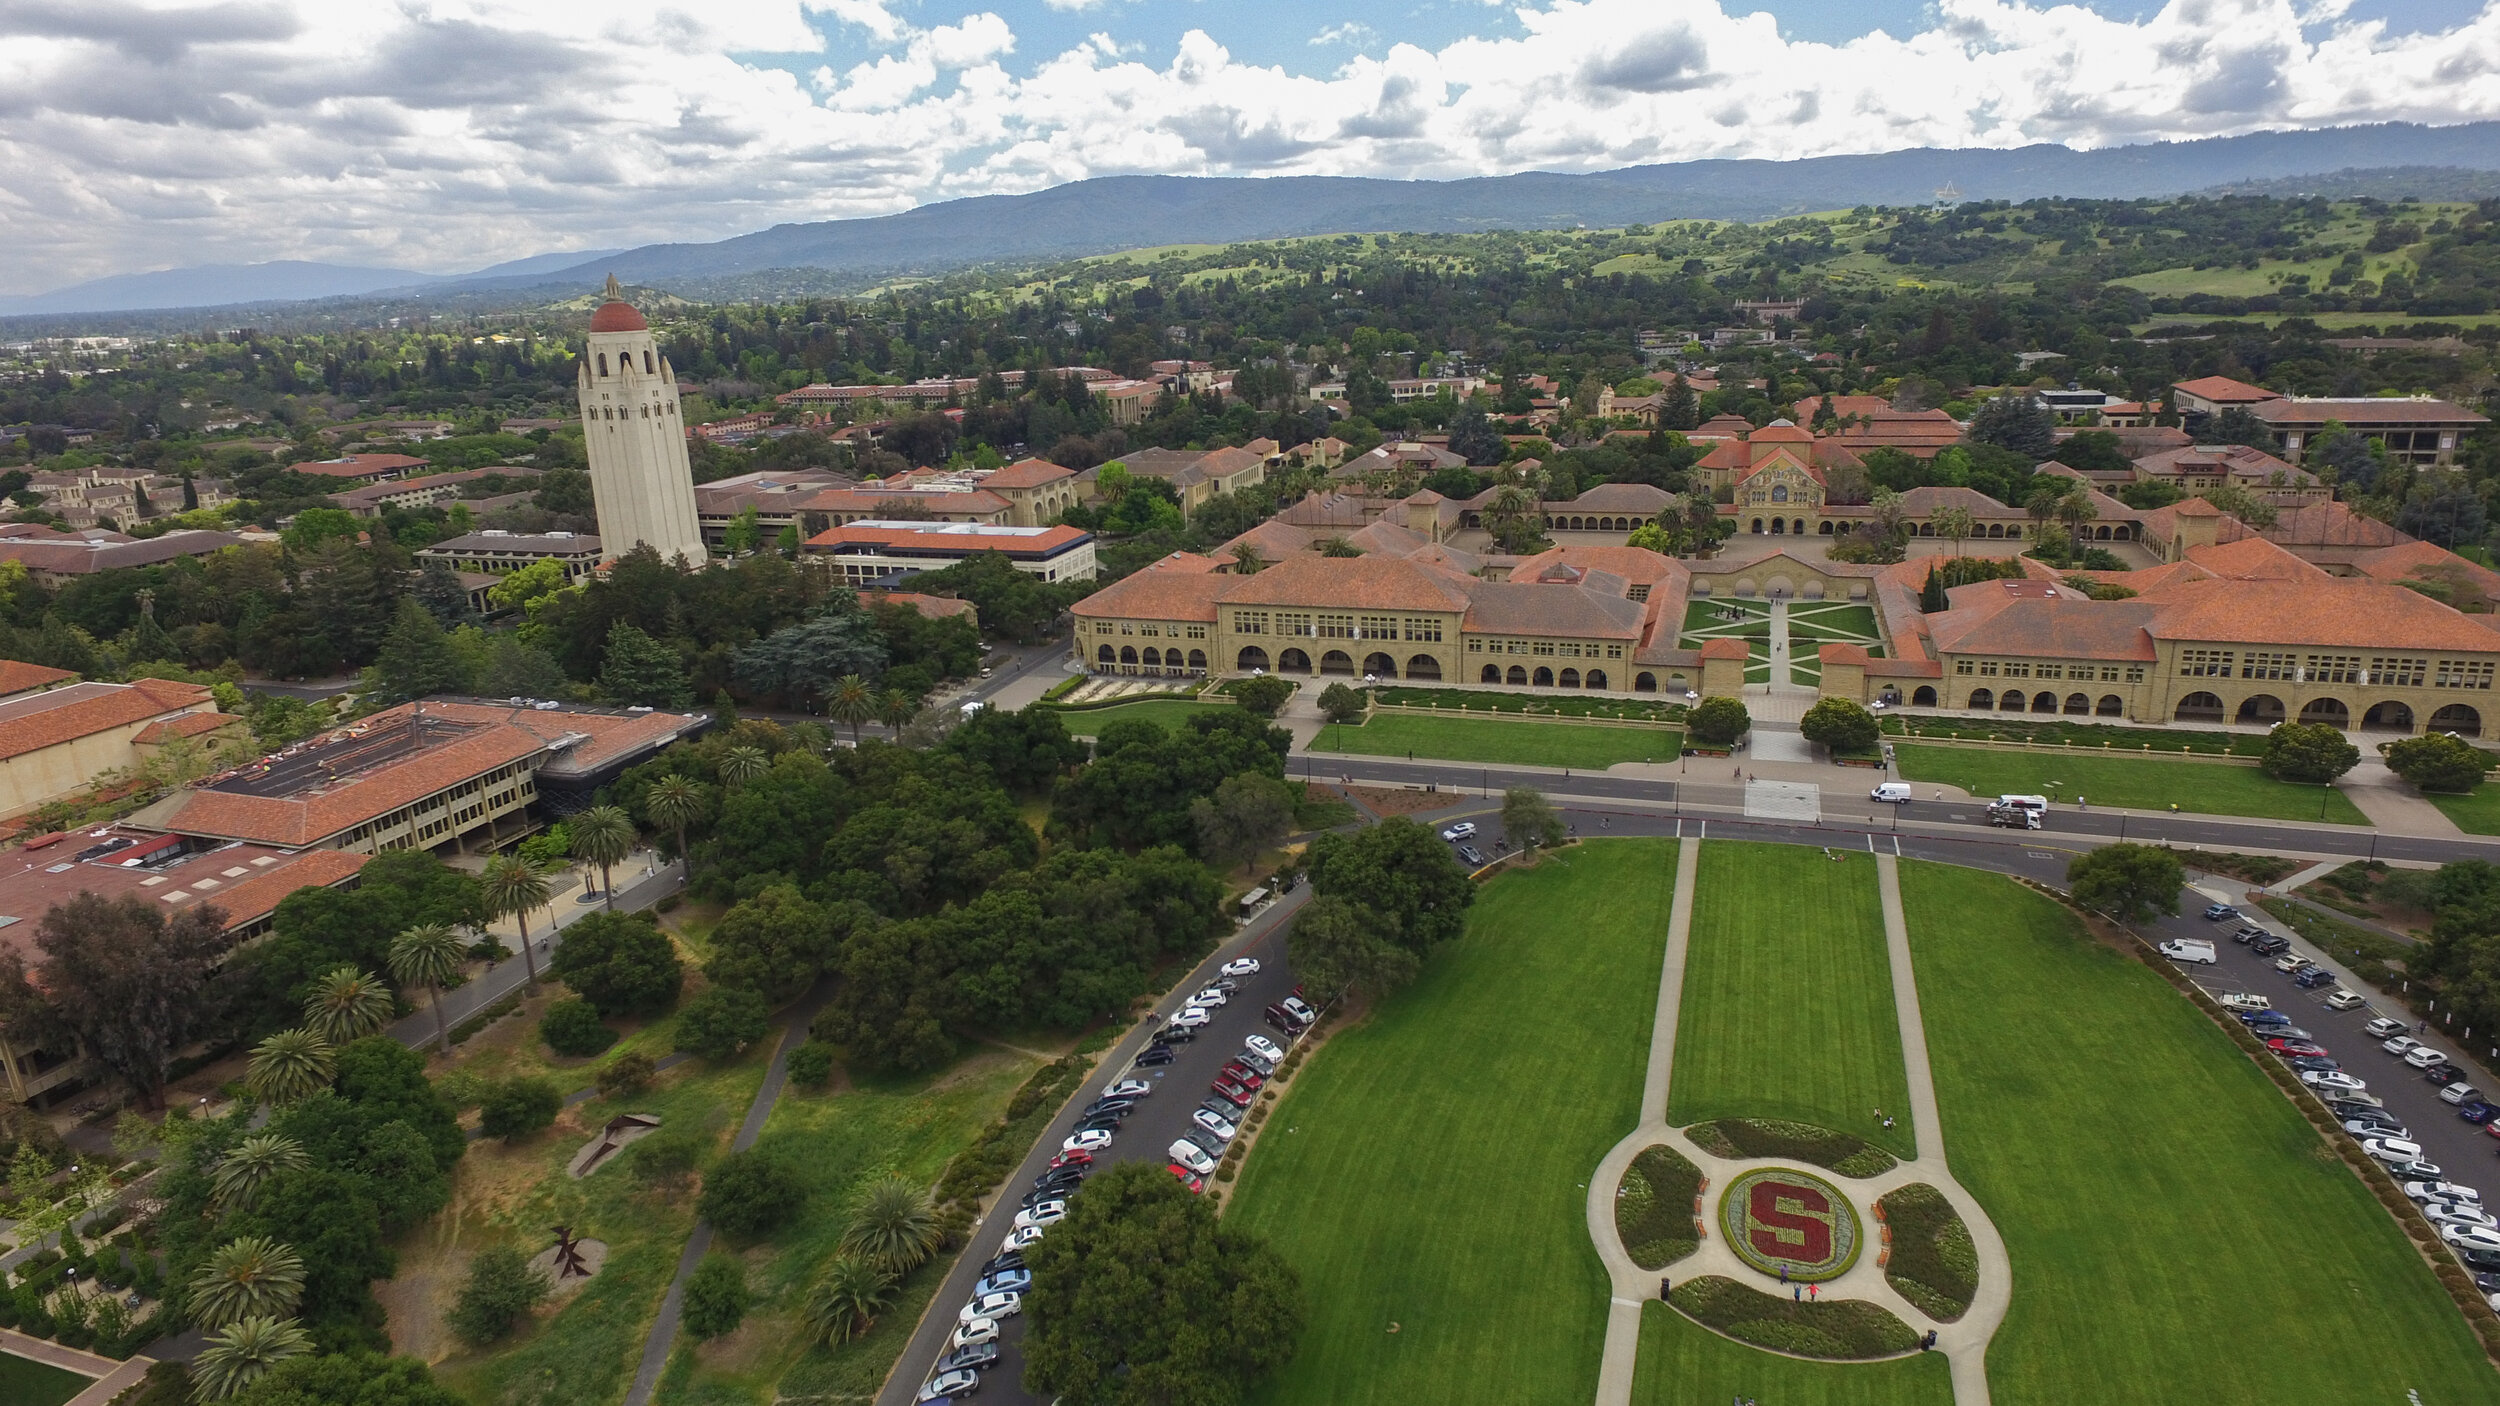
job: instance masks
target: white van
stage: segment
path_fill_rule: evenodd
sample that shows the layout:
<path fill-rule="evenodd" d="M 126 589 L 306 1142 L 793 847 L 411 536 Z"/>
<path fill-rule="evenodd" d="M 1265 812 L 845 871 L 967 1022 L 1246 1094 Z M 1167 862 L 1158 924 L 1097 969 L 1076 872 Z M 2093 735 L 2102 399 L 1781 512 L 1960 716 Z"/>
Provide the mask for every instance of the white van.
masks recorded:
<path fill-rule="evenodd" d="M 2159 946 L 2160 953 L 2176 962 L 2209 965 L 2218 964 L 2218 953 L 2214 943 L 2210 941 L 2191 939 L 2181 939 L 2162 942 Z"/>
<path fill-rule="evenodd" d="M 1986 812 L 1990 824 L 1998 827 L 2034 830 L 2043 829 L 2045 811 L 2009 802 L 2010 797 L 1990 804 Z"/>
<path fill-rule="evenodd" d="M 1912 799 L 1912 786 L 1906 782 L 1884 782 L 1875 787 L 1870 793 L 1870 799 L 1874 801 L 1895 804 L 1908 804 Z"/>
<path fill-rule="evenodd" d="M 2045 815 L 2049 805 L 2047 798 L 2037 795 L 2026 795 L 2004 794 L 1998 798 L 1997 804 L 2010 808 L 2022 810 L 2035 815 Z"/>

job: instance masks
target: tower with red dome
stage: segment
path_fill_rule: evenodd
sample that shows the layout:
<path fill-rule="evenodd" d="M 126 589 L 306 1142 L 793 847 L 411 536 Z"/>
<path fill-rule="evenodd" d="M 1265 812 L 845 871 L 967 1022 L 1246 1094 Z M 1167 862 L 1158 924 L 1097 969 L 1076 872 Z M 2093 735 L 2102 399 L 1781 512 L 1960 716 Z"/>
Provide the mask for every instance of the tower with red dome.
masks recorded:
<path fill-rule="evenodd" d="M 625 300 L 613 274 L 606 280 L 605 299 L 592 316 L 578 377 L 586 449 L 604 559 L 613 559 L 646 542 L 666 561 L 681 557 L 696 567 L 709 559 L 700 531 L 675 375 L 642 314 Z"/>

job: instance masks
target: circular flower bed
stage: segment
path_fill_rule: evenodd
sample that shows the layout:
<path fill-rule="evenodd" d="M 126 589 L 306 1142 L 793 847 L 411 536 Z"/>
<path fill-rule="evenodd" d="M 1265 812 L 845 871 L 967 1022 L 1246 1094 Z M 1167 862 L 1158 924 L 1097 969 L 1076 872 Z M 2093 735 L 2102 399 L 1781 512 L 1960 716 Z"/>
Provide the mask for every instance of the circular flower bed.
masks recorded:
<path fill-rule="evenodd" d="M 1844 1196 L 1824 1178 L 1790 1168 L 1762 1168 L 1735 1177 L 1721 1194 L 1719 1218 L 1729 1247 L 1750 1266 L 1767 1275 L 1782 1276 L 1792 1282 L 1816 1282 L 1837 1278 L 1853 1264 L 1864 1241 L 1857 1213 Z"/>

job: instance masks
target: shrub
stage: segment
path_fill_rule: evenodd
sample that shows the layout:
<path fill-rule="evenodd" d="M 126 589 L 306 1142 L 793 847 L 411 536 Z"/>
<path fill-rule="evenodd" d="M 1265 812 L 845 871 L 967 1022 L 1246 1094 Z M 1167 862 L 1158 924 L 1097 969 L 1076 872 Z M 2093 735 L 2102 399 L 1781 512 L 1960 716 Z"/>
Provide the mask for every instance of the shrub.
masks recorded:
<path fill-rule="evenodd" d="M 744 1046 L 763 1039 L 770 1031 L 769 1014 L 762 996 L 748 990 L 715 986 L 707 989 L 685 1004 L 676 1034 L 675 1050 L 717 1061 L 733 1058 Z"/>
<path fill-rule="evenodd" d="M 630 1151 L 629 1174 L 637 1184 L 651 1190 L 666 1191 L 678 1189 L 692 1175 L 701 1158 L 703 1143 L 699 1136 L 683 1128 L 669 1128 L 640 1140 Z"/>
<path fill-rule="evenodd" d="M 1801 734 L 1811 743 L 1822 746 L 1835 755 L 1851 755 L 1871 752 L 1876 749 L 1879 737 L 1879 722 L 1868 709 L 1851 700 L 1835 696 L 1823 698 L 1806 711 L 1800 723 Z"/>
<path fill-rule="evenodd" d="M 1676 1283 L 1670 1298 L 1674 1305 L 1693 1319 L 1741 1341 L 1806 1356 L 1857 1359 L 1895 1355 L 1915 1349 L 1920 1336 L 1897 1317 L 1874 1304 L 1856 1300 L 1805 1302 L 1771 1296 L 1724 1277 L 1705 1276 Z"/>
<path fill-rule="evenodd" d="M 516 1078 L 498 1082 L 491 1087 L 481 1102 L 481 1130 L 484 1135 L 510 1142 L 551 1125 L 562 1105 L 562 1094 L 551 1081 L 541 1078 Z"/>
<path fill-rule="evenodd" d="M 790 1051 L 784 1063 L 789 1082 L 805 1087 L 822 1087 L 829 1079 L 835 1062 L 832 1046 L 812 1039 Z"/>
<path fill-rule="evenodd" d="M 1638 1267 L 1655 1271 L 1694 1252 L 1698 1247 L 1690 1208 L 1702 1184 L 1699 1169 L 1672 1149 L 1659 1144 L 1643 1150 L 1625 1171 L 1616 1204 L 1617 1235 Z"/>
<path fill-rule="evenodd" d="M 555 1054 L 573 1057 L 588 1057 L 601 1053 L 615 1042 L 617 1034 L 600 1020 L 598 1013 L 587 1000 L 575 998 L 555 1002 L 540 1023 L 540 1037 Z"/>
<path fill-rule="evenodd" d="M 601 912 L 590 915 L 569 927 L 550 967 L 551 974 L 588 1000 L 603 1015 L 647 1014 L 663 1010 L 676 1001 L 682 984 L 682 965 L 671 942 L 646 915 Z"/>
<path fill-rule="evenodd" d="M 2361 757 L 2358 749 L 2337 729 L 2329 725 L 2288 722 L 2275 726 L 2269 733 L 2260 769 L 2276 779 L 2297 783 L 2320 784 L 2330 782 L 2351 769 Z"/>
<path fill-rule="evenodd" d="M 1967 1310 L 1977 1288 L 1978 1270 L 1975 1247 L 1968 1229 L 1941 1192 L 1923 1183 L 1901 1187 L 1878 1202 L 1892 1231 L 1891 1254 L 1885 1271 L 1894 1288 L 1919 1309 L 1941 1322 L 1957 1321 Z"/>
<path fill-rule="evenodd" d="M 544 1300 L 551 1288 L 544 1274 L 531 1268 L 524 1256 L 511 1246 L 493 1246 L 479 1253 L 471 1263 L 468 1275 L 447 1321 L 456 1335 L 472 1348 L 483 1347 L 505 1336 L 516 1322 Z"/>
<path fill-rule="evenodd" d="M 1728 746 L 1750 730 L 1750 714 L 1740 699 L 1711 696 L 1700 701 L 1688 715 L 1687 726 L 1695 740 L 1714 746 Z"/>
<path fill-rule="evenodd" d="M 1261 717 L 1273 718 L 1294 693 L 1295 686 L 1291 681 L 1271 674 L 1237 681 L 1229 687 L 1238 706 Z"/>
<path fill-rule="evenodd" d="M 683 1326 L 695 1337 L 706 1340 L 730 1333 L 740 1325 L 750 1302 L 742 1262 L 724 1254 L 707 1255 L 689 1281 L 683 1302 Z"/>
<path fill-rule="evenodd" d="M 1870 1177 L 1891 1169 L 1896 1163 L 1892 1155 L 1856 1136 L 1809 1125 L 1784 1121 L 1728 1119 L 1708 1125 L 1713 1140 L 1704 1140 L 1698 1127 L 1690 1131 L 1696 1143 L 1715 1154 L 1734 1157 L 1791 1159 L 1808 1162 L 1854 1177 Z"/>
<path fill-rule="evenodd" d="M 795 1168 L 775 1153 L 751 1150 L 726 1157 L 707 1177 L 701 1203 L 702 1216 L 724 1231 L 743 1237 L 761 1236 L 787 1222 L 805 1202 L 806 1189 Z"/>
<path fill-rule="evenodd" d="M 638 1092 L 647 1087 L 656 1074 L 655 1062 L 647 1055 L 639 1051 L 629 1051 L 604 1064 L 597 1072 L 596 1085 L 602 1097 L 611 1098 Z"/>
<path fill-rule="evenodd" d="M 2489 755 L 2461 740 L 2438 732 L 2426 736 L 2399 741 L 2386 748 L 2386 763 L 2390 769 L 2422 791 L 2468 793 L 2481 783 L 2492 759 Z"/>

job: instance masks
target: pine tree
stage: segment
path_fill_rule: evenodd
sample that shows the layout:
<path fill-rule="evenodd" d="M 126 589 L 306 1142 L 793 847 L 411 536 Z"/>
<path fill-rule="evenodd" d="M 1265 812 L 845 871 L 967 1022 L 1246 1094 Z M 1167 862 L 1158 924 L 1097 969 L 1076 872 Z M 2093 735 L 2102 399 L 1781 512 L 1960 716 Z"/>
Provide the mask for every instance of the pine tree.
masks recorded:
<path fill-rule="evenodd" d="M 1671 430 L 1689 430 L 1697 427 L 1700 422 L 1698 397 L 1680 372 L 1671 380 L 1661 407 L 1659 421 L 1661 428 Z"/>
<path fill-rule="evenodd" d="M 413 597 L 400 600 L 389 630 L 382 640 L 372 669 L 377 691 L 386 701 L 400 702 L 440 693 L 468 693 L 475 683 L 435 616 Z"/>
<path fill-rule="evenodd" d="M 1930 614 L 1941 613 L 1949 607 L 1945 586 L 1935 567 L 1931 566 L 1921 592 L 1920 605 L 1922 612 Z"/>
<path fill-rule="evenodd" d="M 600 691 L 615 702 L 666 708 L 683 708 L 691 702 L 691 687 L 676 649 L 628 622 L 619 622 L 611 628 L 599 680 Z"/>
<path fill-rule="evenodd" d="M 471 603 L 468 591 L 449 564 L 440 560 L 427 560 L 412 593 L 445 630 L 479 622 L 478 616 Z"/>

